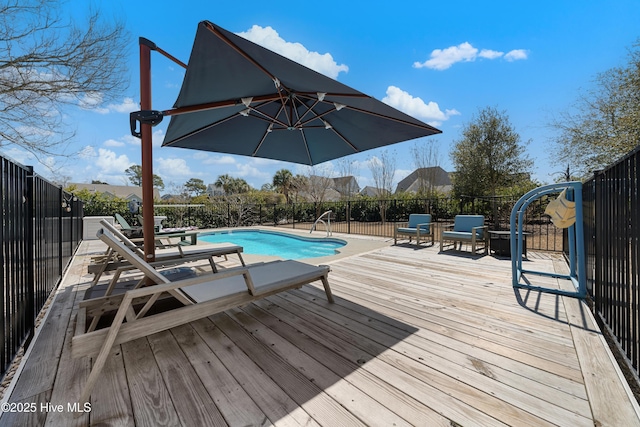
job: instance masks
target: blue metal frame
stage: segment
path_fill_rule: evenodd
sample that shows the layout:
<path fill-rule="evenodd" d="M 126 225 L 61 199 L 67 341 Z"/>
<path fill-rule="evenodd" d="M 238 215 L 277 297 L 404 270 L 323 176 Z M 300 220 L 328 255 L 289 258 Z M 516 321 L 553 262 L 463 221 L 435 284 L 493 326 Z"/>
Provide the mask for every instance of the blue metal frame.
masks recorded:
<path fill-rule="evenodd" d="M 585 298 L 587 293 L 583 225 L 582 182 L 573 181 L 542 186 L 530 191 L 520 198 L 513 208 L 510 215 L 512 278 L 513 288 L 521 288 L 561 295 L 580 298 Z M 576 214 L 576 222 L 568 228 L 569 246 L 569 275 L 563 275 L 555 273 L 529 270 L 524 270 L 522 266 L 523 234 L 524 213 L 528 205 L 535 200 L 547 195 L 567 189 L 567 200 L 575 202 Z M 524 284 L 519 281 L 524 273 L 571 280 L 576 290 L 575 292 Z"/>

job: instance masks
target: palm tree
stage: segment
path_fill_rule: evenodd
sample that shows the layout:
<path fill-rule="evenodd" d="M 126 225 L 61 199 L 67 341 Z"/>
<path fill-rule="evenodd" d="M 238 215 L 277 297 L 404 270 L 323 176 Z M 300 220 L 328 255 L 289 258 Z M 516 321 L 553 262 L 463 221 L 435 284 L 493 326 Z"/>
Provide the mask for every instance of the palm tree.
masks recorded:
<path fill-rule="evenodd" d="M 293 180 L 293 174 L 289 170 L 285 169 L 281 169 L 274 174 L 272 185 L 276 190 L 284 195 L 287 203 L 290 203 L 289 194 L 292 186 Z"/>
<path fill-rule="evenodd" d="M 233 184 L 234 178 L 227 174 L 223 174 L 218 177 L 214 184 L 214 185 L 223 189 L 225 193 L 225 194 L 229 194 L 231 188 L 229 187 Z"/>

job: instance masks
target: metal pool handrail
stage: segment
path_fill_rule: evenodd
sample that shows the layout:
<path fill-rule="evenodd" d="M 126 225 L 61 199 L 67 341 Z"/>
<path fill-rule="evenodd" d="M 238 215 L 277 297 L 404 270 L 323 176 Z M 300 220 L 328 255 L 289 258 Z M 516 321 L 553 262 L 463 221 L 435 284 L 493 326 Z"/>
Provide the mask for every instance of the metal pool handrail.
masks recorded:
<path fill-rule="evenodd" d="M 315 228 L 316 230 L 317 223 L 320 222 L 325 225 L 327 236 L 328 237 L 332 235 L 330 219 L 330 215 L 332 212 L 332 210 L 328 210 L 318 217 L 312 226 L 310 230 L 310 234 L 312 233 Z M 324 217 L 327 216 L 327 221 L 325 224 L 325 221 L 321 219 Z"/>

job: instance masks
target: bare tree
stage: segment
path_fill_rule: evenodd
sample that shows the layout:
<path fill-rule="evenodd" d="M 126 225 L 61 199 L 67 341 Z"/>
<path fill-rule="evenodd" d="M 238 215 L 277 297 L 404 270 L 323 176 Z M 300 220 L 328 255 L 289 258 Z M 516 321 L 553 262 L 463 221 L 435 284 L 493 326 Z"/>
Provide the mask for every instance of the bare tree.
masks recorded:
<path fill-rule="evenodd" d="M 382 223 L 386 223 L 386 216 L 387 200 L 393 191 L 393 183 L 396 167 L 396 153 L 385 150 L 381 152 L 379 157 L 373 157 L 369 163 L 370 170 L 376 189 L 377 197 L 379 200 L 379 206 Z"/>
<path fill-rule="evenodd" d="M 437 167 L 440 166 L 442 158 L 437 148 L 438 140 L 424 141 L 416 142 L 411 149 L 411 153 L 418 176 L 418 194 L 430 196 L 434 194 L 437 178 Z"/>
<path fill-rule="evenodd" d="M 387 149 L 381 152 L 379 157 L 374 157 L 370 159 L 369 166 L 376 189 L 378 194 L 387 197 L 393 192 L 393 181 L 395 176 L 396 164 L 396 158 L 395 151 L 390 153 Z"/>
<path fill-rule="evenodd" d="M 318 166 L 313 166 L 308 168 L 306 191 L 306 194 L 311 202 L 320 203 L 324 202 L 327 196 L 327 193 L 333 184 L 333 180 L 330 177 L 330 170 L 324 167 Z"/>
<path fill-rule="evenodd" d="M 344 158 L 338 159 L 338 169 L 341 177 L 346 178 L 352 178 L 354 179 L 346 179 L 342 189 L 341 198 L 344 200 L 348 200 L 352 198 L 354 194 L 359 191 L 358 185 L 353 177 L 358 174 L 358 170 L 356 165 L 354 161 L 350 161 Z"/>
<path fill-rule="evenodd" d="M 1 0 L 0 5 L 0 104 L 0 147 L 13 144 L 28 150 L 38 158 L 44 155 L 61 155 L 66 142 L 73 136 L 73 132 L 65 129 L 63 107 L 73 105 L 83 108 L 93 108 L 119 96 L 129 81 L 126 66 L 126 58 L 129 36 L 122 22 L 110 22 L 97 10 L 91 11 L 81 27 L 71 20 L 62 18 L 62 8 L 59 0 Z"/>

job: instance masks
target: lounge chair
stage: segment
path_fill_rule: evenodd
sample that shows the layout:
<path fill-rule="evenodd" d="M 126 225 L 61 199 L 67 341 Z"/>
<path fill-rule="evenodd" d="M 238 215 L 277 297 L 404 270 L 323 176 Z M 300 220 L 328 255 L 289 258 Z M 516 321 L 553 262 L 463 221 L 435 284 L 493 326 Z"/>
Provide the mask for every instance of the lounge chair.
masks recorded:
<path fill-rule="evenodd" d="M 394 230 L 394 245 L 397 244 L 398 237 L 404 235 L 409 235 L 409 242 L 411 242 L 412 237 L 416 237 L 416 245 L 420 245 L 421 237 L 431 237 L 431 244 L 434 245 L 434 233 L 433 226 L 431 223 L 431 214 L 410 214 L 408 223 L 397 226 Z"/>
<path fill-rule="evenodd" d="M 156 234 L 167 233 L 177 233 L 181 232 L 197 230 L 199 228 L 194 226 L 180 227 L 167 227 L 157 226 Z M 144 224 L 144 220 L 142 215 L 137 215 L 138 221 L 143 228 Z"/>
<path fill-rule="evenodd" d="M 71 347 L 73 357 L 95 356 L 92 369 L 78 402 L 88 402 L 90 394 L 108 357 L 113 346 L 178 326 L 233 308 L 245 305 L 258 299 L 320 280 L 323 284 L 329 302 L 334 302 L 327 277 L 330 270 L 328 266 L 315 266 L 292 260 L 270 262 L 224 270 L 217 273 L 172 282 L 158 272 L 107 231 L 100 229 L 96 235 L 142 272 L 146 277 L 158 284 L 128 291 L 123 294 L 86 300 L 79 303 L 75 332 Z M 148 313 L 160 297 L 167 294 L 174 296 L 183 306 L 154 314 Z M 87 331 L 87 320 L 110 311 L 116 313 L 109 327 Z"/>
<path fill-rule="evenodd" d="M 440 245 L 440 251 L 444 251 L 444 243 L 448 241 L 452 241 L 454 250 L 456 249 L 456 243 L 460 242 L 460 249 L 462 249 L 462 243 L 466 242 L 471 244 L 472 253 L 475 255 L 478 249 L 477 247 L 479 243 L 483 244 L 482 249 L 486 255 L 488 252 L 488 247 L 489 239 L 488 226 L 484 225 L 484 215 L 455 215 L 454 224 L 445 225 L 441 234 Z"/>
<path fill-rule="evenodd" d="M 138 227 L 132 227 L 118 212 L 114 216 L 116 220 L 120 226 L 123 234 L 129 237 L 137 238 L 138 237 L 142 237 L 143 232 L 142 227 L 136 226 Z"/>
<path fill-rule="evenodd" d="M 228 255 L 236 254 L 243 266 L 245 265 L 242 255 L 243 250 L 242 246 L 223 243 L 224 244 L 213 245 L 191 246 L 186 248 L 178 244 L 175 248 L 165 247 L 156 251 L 154 266 L 170 266 L 190 262 L 204 260 L 208 260 L 214 272 L 218 271 L 213 257 L 224 256 L 226 260 Z M 102 274 L 106 271 L 118 270 L 127 267 L 131 267 L 130 263 L 122 258 L 119 253 L 109 246 L 105 254 L 95 258 L 88 267 L 88 272 L 95 275 L 92 285 L 97 284 Z M 135 242 L 130 239 L 123 234 L 115 227 L 106 220 L 101 220 L 100 224 L 141 259 L 144 259 L 144 254 L 141 248 L 137 246 Z"/>

